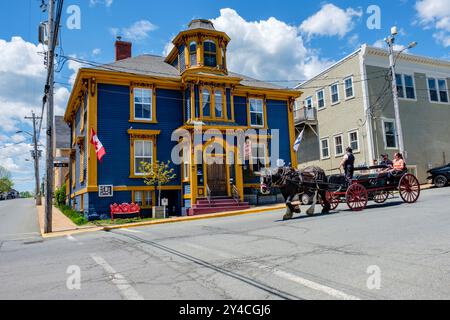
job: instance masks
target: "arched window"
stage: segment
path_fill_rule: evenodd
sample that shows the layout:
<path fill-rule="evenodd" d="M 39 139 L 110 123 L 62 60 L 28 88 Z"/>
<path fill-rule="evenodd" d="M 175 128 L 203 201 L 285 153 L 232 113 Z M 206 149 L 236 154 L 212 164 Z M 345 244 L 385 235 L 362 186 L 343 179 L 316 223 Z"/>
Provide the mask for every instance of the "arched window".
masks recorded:
<path fill-rule="evenodd" d="M 223 116 L 223 100 L 222 91 L 220 90 L 216 90 L 215 93 L 215 117 L 218 118 L 222 118 Z"/>
<path fill-rule="evenodd" d="M 218 66 L 217 65 L 217 48 L 215 42 L 210 40 L 208 40 L 204 42 L 204 62 L 205 66 L 214 67 Z"/>
<path fill-rule="evenodd" d="M 196 42 L 191 42 L 189 46 L 190 60 L 190 66 L 196 66 L 197 64 L 197 46 Z"/>
<path fill-rule="evenodd" d="M 210 117 L 211 115 L 211 98 L 210 91 L 207 89 L 203 89 L 202 92 L 202 111 L 203 117 Z"/>

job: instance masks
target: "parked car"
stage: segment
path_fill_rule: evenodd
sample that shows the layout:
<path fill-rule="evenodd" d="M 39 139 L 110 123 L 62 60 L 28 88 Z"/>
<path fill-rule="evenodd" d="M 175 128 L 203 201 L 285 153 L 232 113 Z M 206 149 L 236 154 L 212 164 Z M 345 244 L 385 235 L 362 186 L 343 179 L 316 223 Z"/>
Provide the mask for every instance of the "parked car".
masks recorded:
<path fill-rule="evenodd" d="M 440 188 L 443 187 L 447 186 L 450 180 L 450 164 L 448 164 L 448 165 L 431 169 L 427 172 L 431 175 L 427 178 L 432 181 L 432 182 L 435 186 Z"/>

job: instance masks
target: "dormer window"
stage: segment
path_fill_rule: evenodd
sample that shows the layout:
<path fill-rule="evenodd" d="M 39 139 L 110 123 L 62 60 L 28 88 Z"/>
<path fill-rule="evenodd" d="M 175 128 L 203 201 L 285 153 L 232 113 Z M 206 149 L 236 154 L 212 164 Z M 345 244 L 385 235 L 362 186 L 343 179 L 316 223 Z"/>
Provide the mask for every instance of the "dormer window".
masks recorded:
<path fill-rule="evenodd" d="M 212 67 L 217 67 L 217 47 L 215 42 L 210 40 L 208 40 L 204 42 L 204 62 L 205 66 Z"/>
<path fill-rule="evenodd" d="M 191 42 L 189 46 L 190 62 L 190 66 L 196 66 L 197 64 L 197 43 L 195 42 Z"/>

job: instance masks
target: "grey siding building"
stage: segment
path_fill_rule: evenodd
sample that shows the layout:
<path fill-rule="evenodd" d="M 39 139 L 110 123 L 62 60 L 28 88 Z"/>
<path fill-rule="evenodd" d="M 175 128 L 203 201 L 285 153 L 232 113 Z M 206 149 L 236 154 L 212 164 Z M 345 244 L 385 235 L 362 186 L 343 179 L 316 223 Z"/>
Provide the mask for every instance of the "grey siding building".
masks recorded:
<path fill-rule="evenodd" d="M 297 88 L 303 92 L 302 97 L 297 101 L 294 114 L 296 127 L 298 132 L 304 131 L 304 138 L 297 155 L 300 168 L 310 165 L 319 165 L 330 173 L 336 173 L 347 145 L 355 150 L 356 165 L 370 165 L 383 154 L 388 153 L 392 159 L 394 153 L 398 151 L 398 142 L 394 116 L 393 97 L 391 89 L 388 52 L 385 50 L 364 45 L 362 47 L 333 65 L 315 77 L 301 84 Z M 401 120 L 408 168 L 416 174 L 421 182 L 426 182 L 428 168 L 450 163 L 450 99 L 449 95 L 450 73 L 450 61 L 399 53 L 396 64 L 396 78 L 398 89 Z"/>

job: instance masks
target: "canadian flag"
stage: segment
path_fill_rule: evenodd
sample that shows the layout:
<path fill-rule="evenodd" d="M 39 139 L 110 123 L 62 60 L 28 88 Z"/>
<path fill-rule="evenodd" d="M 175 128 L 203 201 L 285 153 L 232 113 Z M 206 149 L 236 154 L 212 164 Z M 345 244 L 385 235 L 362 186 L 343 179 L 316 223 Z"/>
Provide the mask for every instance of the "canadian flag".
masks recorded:
<path fill-rule="evenodd" d="M 101 161 L 103 157 L 106 153 L 106 151 L 99 139 L 94 129 L 91 128 L 91 137 L 90 142 L 94 145 L 96 154 L 99 161 Z"/>

